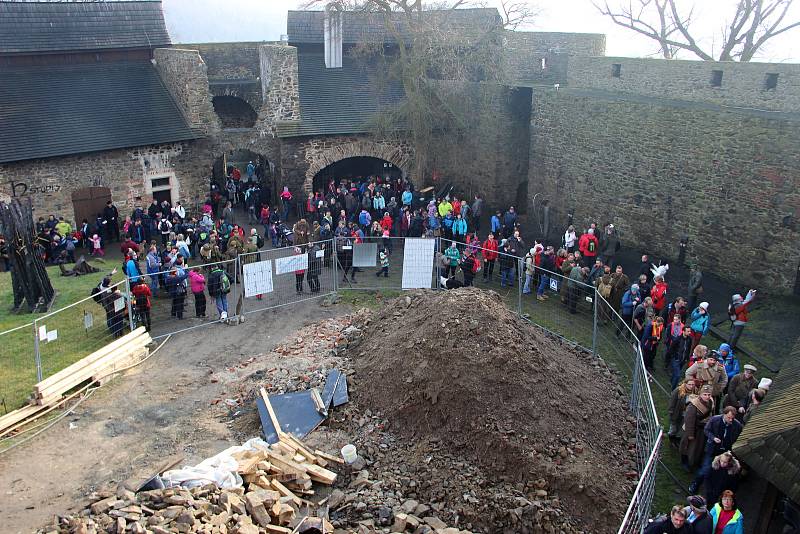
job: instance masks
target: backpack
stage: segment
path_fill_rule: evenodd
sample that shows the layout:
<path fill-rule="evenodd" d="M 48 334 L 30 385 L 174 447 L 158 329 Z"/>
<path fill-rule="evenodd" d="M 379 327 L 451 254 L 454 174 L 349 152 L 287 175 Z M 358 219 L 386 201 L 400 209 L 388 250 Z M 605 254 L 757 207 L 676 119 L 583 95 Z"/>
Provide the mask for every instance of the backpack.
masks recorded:
<path fill-rule="evenodd" d="M 162 232 L 168 232 L 170 229 L 169 224 L 166 220 L 162 220 L 159 226 L 159 230 Z"/>
<path fill-rule="evenodd" d="M 591 239 L 589 239 L 587 247 L 587 250 L 590 252 L 595 252 L 596 250 L 596 241 Z"/>
<path fill-rule="evenodd" d="M 263 247 L 264 247 L 264 239 L 261 235 L 257 235 L 257 246 L 259 249 Z"/>
<path fill-rule="evenodd" d="M 230 280 L 226 273 L 222 271 L 220 278 L 220 283 L 219 285 L 220 289 L 220 293 L 224 295 L 229 293 L 231 289 L 231 285 Z"/>
<path fill-rule="evenodd" d="M 610 284 L 606 284 L 601 281 L 598 285 L 598 290 L 600 294 L 604 299 L 608 299 L 610 297 L 612 290 L 612 285 Z"/>
<path fill-rule="evenodd" d="M 728 310 L 727 310 L 729 317 L 729 318 L 732 322 L 736 320 L 737 317 L 734 304 L 730 303 L 728 306 Z"/>

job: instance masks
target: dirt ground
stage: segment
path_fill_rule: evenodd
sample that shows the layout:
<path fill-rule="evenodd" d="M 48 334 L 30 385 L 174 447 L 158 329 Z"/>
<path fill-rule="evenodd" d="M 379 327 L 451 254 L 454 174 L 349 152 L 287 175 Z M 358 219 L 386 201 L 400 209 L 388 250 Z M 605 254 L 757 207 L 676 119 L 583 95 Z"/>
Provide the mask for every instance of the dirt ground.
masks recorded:
<path fill-rule="evenodd" d="M 184 464 L 193 465 L 240 441 L 224 400 L 236 396 L 237 392 L 229 390 L 246 376 L 278 366 L 279 355 L 264 356 L 303 326 L 349 312 L 346 305 L 324 307 L 316 300 L 289 307 L 249 315 L 246 323 L 236 326 L 218 324 L 173 336 L 151 359 L 99 390 L 79 406 L 76 412 L 35 438 L 0 457 L 0 485 L 4 492 L 0 504 L 0 521 L 4 533 L 31 532 L 47 523 L 54 515 L 79 510 L 86 495 L 97 489 L 111 487 L 125 480 L 151 476 L 168 458 L 185 455 Z M 304 365 L 302 361 L 292 362 L 280 357 L 282 369 Z"/>

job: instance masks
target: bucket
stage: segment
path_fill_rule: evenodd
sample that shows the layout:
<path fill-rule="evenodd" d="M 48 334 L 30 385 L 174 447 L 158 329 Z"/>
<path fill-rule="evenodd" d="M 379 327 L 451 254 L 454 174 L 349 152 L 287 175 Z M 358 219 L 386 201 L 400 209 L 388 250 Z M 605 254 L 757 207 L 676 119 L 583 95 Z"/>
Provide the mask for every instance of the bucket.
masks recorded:
<path fill-rule="evenodd" d="M 351 464 L 356 461 L 357 457 L 357 451 L 355 446 L 351 444 L 347 444 L 341 449 L 341 453 L 343 458 L 347 464 Z"/>

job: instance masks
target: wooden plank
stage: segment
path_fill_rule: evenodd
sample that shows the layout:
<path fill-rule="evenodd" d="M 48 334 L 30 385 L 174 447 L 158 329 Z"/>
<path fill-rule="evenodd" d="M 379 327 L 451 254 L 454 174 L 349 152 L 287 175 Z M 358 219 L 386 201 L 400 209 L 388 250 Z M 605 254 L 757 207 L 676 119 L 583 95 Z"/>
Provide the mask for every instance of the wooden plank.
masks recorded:
<path fill-rule="evenodd" d="M 150 338 L 144 327 L 139 327 L 132 332 L 108 344 L 75 363 L 37 383 L 34 387 L 46 387 L 60 381 L 63 377 L 67 377 L 111 352 L 133 340 L 143 335 Z"/>
<path fill-rule="evenodd" d="M 44 409 L 42 406 L 25 406 L 25 407 L 12 411 L 0 418 L 0 430 L 3 436 L 7 430 Z"/>
<path fill-rule="evenodd" d="M 60 381 L 45 388 L 39 388 L 37 392 L 37 398 L 44 398 L 58 393 L 62 393 L 89 379 L 95 374 L 111 366 L 119 359 L 128 357 L 132 354 L 145 348 L 144 340 L 139 341 L 134 341 L 128 346 L 113 353 L 107 354 L 99 360 L 95 361 L 69 376 L 62 377 Z"/>
<path fill-rule="evenodd" d="M 315 450 L 314 453 L 317 457 L 322 458 L 328 461 L 342 465 L 346 462 L 341 458 L 331 455 L 319 450 Z"/>
<path fill-rule="evenodd" d="M 271 404 L 266 390 L 262 387 L 260 389 L 260 393 L 269 415 L 272 423 L 274 427 L 279 439 L 282 437 L 283 433 L 278 420 Z"/>
<path fill-rule="evenodd" d="M 305 463 L 301 466 L 305 468 L 312 480 L 330 485 L 334 483 L 337 477 L 337 474 L 333 472 L 314 464 Z"/>
<path fill-rule="evenodd" d="M 300 506 L 302 500 L 298 497 L 290 490 L 280 482 L 274 479 L 270 481 L 271 486 L 277 491 L 283 495 L 291 498 L 294 503 Z"/>
<path fill-rule="evenodd" d="M 271 524 L 269 524 L 263 527 L 268 534 L 292 534 L 293 530 L 289 528 Z"/>
<path fill-rule="evenodd" d="M 309 449 L 295 436 L 291 433 L 284 433 L 282 436 L 282 440 L 288 442 L 309 459 L 312 463 L 314 459 L 314 453 Z"/>

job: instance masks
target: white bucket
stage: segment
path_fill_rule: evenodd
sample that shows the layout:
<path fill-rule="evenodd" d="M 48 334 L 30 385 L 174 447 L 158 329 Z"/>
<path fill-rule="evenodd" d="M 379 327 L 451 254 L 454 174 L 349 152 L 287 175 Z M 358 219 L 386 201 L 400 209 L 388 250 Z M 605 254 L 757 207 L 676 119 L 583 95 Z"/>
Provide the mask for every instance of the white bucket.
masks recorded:
<path fill-rule="evenodd" d="M 341 453 L 343 458 L 347 464 L 351 464 L 356 461 L 357 457 L 357 451 L 355 446 L 351 444 L 347 444 L 341 449 Z"/>

